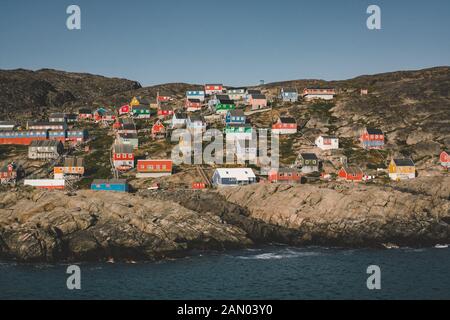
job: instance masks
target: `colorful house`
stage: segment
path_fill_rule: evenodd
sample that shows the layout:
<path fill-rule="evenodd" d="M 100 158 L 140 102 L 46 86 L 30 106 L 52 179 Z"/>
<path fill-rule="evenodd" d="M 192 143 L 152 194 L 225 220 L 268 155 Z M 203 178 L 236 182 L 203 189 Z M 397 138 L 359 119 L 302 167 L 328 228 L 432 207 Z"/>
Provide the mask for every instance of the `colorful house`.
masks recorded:
<path fill-rule="evenodd" d="M 161 105 L 158 110 L 158 116 L 162 117 L 166 117 L 173 116 L 174 112 L 173 108 L 171 106 L 167 105 Z"/>
<path fill-rule="evenodd" d="M 133 146 L 129 144 L 115 144 L 113 147 L 113 163 L 115 168 L 120 171 L 126 171 L 131 169 L 134 168 L 134 159 Z"/>
<path fill-rule="evenodd" d="M 63 190 L 65 187 L 65 180 L 63 179 L 25 179 L 24 181 L 24 185 L 26 186 L 30 186 L 34 188 L 42 189 L 57 190 Z"/>
<path fill-rule="evenodd" d="M 49 130 L 48 135 L 49 133 L 49 140 L 53 140 L 62 142 L 63 143 L 66 141 L 67 137 L 67 130 Z"/>
<path fill-rule="evenodd" d="M 450 169 L 450 152 L 444 151 L 440 154 L 440 162 L 443 167 L 448 169 L 449 167 Z"/>
<path fill-rule="evenodd" d="M 129 105 L 124 105 L 119 108 L 119 115 L 126 115 L 131 113 L 132 107 Z"/>
<path fill-rule="evenodd" d="M 49 139 L 49 130 L 20 131 L 4 131 L 0 130 L 0 144 L 5 145 L 30 145 L 34 141 L 43 141 Z"/>
<path fill-rule="evenodd" d="M 172 100 L 173 100 L 171 96 L 167 93 L 163 93 L 157 92 L 157 101 L 158 103 L 163 102 L 168 102 Z"/>
<path fill-rule="evenodd" d="M 120 134 L 137 134 L 138 132 L 135 124 L 133 123 L 128 123 L 120 124 L 119 122 L 119 127 L 117 131 Z"/>
<path fill-rule="evenodd" d="M 165 136 L 166 130 L 165 126 L 163 124 L 159 119 L 152 127 L 151 133 L 152 133 L 153 138 L 160 138 Z"/>
<path fill-rule="evenodd" d="M 132 113 L 133 117 L 140 119 L 147 119 L 151 118 L 151 111 L 150 107 L 149 107 L 141 105 L 139 106 L 134 106 L 132 109 Z"/>
<path fill-rule="evenodd" d="M 83 176 L 85 172 L 84 159 L 80 157 L 69 157 L 65 158 L 64 163 L 62 166 L 55 166 L 54 169 L 54 176 L 63 178 L 66 175 Z"/>
<path fill-rule="evenodd" d="M 229 110 L 233 110 L 237 107 L 236 106 L 233 100 L 220 100 L 220 98 L 218 102 L 215 106 L 215 109 L 216 113 L 222 114 L 226 114 Z"/>
<path fill-rule="evenodd" d="M 59 141 L 49 140 L 44 141 L 32 141 L 28 149 L 28 158 L 35 160 L 43 160 L 56 159 L 64 152 L 64 148 L 63 144 Z"/>
<path fill-rule="evenodd" d="M 169 176 L 172 174 L 173 166 L 173 160 L 167 160 L 153 159 L 151 160 L 138 160 L 137 167 L 138 172 L 136 176 L 138 178 L 156 178 L 165 176 Z"/>
<path fill-rule="evenodd" d="M 112 111 L 102 108 L 100 108 L 94 111 L 94 120 L 97 122 L 103 122 L 101 121 L 108 122 L 115 122 L 116 120 L 116 115 Z"/>
<path fill-rule="evenodd" d="M 241 109 L 237 109 L 235 110 L 229 110 L 226 115 L 225 120 L 226 125 L 230 125 L 245 124 L 246 122 L 246 117 L 244 111 Z"/>
<path fill-rule="evenodd" d="M 224 91 L 224 86 L 221 84 L 206 84 L 205 87 L 205 94 L 210 96 L 211 95 L 221 93 Z"/>
<path fill-rule="evenodd" d="M 244 97 L 245 102 L 248 103 L 249 103 L 250 99 L 252 95 L 260 95 L 262 94 L 261 90 L 253 89 L 247 89 L 246 93 Z"/>
<path fill-rule="evenodd" d="M 15 184 L 18 179 L 22 178 L 25 174 L 25 173 L 22 167 L 17 165 L 13 162 L 2 166 L 0 166 L 0 184 Z"/>
<path fill-rule="evenodd" d="M 338 172 L 338 177 L 341 179 L 348 181 L 352 181 L 359 182 L 363 180 L 364 174 L 362 170 L 358 167 L 354 166 L 343 166 Z"/>
<path fill-rule="evenodd" d="M 251 125 L 252 124 L 236 124 L 234 125 L 229 125 L 225 127 L 224 132 L 228 141 L 233 140 L 248 140 L 253 138 L 253 129 Z"/>
<path fill-rule="evenodd" d="M 295 119 L 291 117 L 280 117 L 276 123 L 272 125 L 272 132 L 276 134 L 296 134 L 297 132 L 297 123 Z"/>
<path fill-rule="evenodd" d="M 247 89 L 245 88 L 234 88 L 232 89 L 227 89 L 226 92 L 228 96 L 229 96 L 231 100 L 238 101 L 244 99 L 246 92 Z"/>
<path fill-rule="evenodd" d="M 307 174 L 307 173 L 318 172 L 319 170 L 319 160 L 315 153 L 301 153 L 298 158 L 297 162 L 300 167 L 301 165 L 301 172 Z"/>
<path fill-rule="evenodd" d="M 268 104 L 266 96 L 262 94 L 252 94 L 249 99 L 249 105 L 251 106 L 252 110 L 256 110 L 263 109 L 267 108 Z"/>
<path fill-rule="evenodd" d="M 0 121 L 0 131 L 10 131 L 16 129 L 16 123 L 9 121 Z"/>
<path fill-rule="evenodd" d="M 51 113 L 49 117 L 49 122 L 51 122 L 62 123 L 67 122 L 67 115 L 64 113 Z"/>
<path fill-rule="evenodd" d="M 104 191 L 123 192 L 128 192 L 129 190 L 129 186 L 126 180 L 124 179 L 113 179 L 109 180 L 94 180 L 91 185 L 91 190 L 98 191 Z"/>
<path fill-rule="evenodd" d="M 87 120 L 92 120 L 94 117 L 92 110 L 91 110 L 87 108 L 80 108 L 78 112 L 78 120 L 82 121 Z"/>
<path fill-rule="evenodd" d="M 202 104 L 201 100 L 197 99 L 186 99 L 186 101 L 185 106 L 188 112 L 193 112 L 200 111 L 202 108 Z"/>
<path fill-rule="evenodd" d="M 315 141 L 315 145 L 322 150 L 330 150 L 339 149 L 339 139 L 336 137 L 328 136 L 324 136 L 320 135 Z"/>
<path fill-rule="evenodd" d="M 201 102 L 205 101 L 205 91 L 187 91 L 186 94 L 186 98 L 189 99 L 197 99 L 201 101 Z"/>
<path fill-rule="evenodd" d="M 138 98 L 137 97 L 133 97 L 129 105 L 132 107 L 139 106 L 140 104 L 140 102 Z"/>
<path fill-rule="evenodd" d="M 416 171 L 414 162 L 410 159 L 405 158 L 403 159 L 392 159 L 389 166 L 389 176 L 391 180 L 397 181 L 401 180 L 414 179 L 416 176 Z"/>
<path fill-rule="evenodd" d="M 305 88 L 303 91 L 303 98 L 306 100 L 315 100 L 319 99 L 324 100 L 331 100 L 335 98 L 336 93 L 335 89 L 331 88 L 323 88 L 325 89 L 319 88 Z"/>
<path fill-rule="evenodd" d="M 89 139 L 89 135 L 88 130 L 82 129 L 75 129 L 73 130 L 67 130 L 66 133 L 66 141 L 68 141 L 72 143 L 72 144 L 76 144 L 83 143 Z"/>
<path fill-rule="evenodd" d="M 134 133 L 121 133 L 123 134 L 118 133 L 117 136 L 117 143 L 120 144 L 127 144 L 131 145 L 134 149 L 138 149 L 139 147 L 139 142 L 138 135 Z"/>
<path fill-rule="evenodd" d="M 373 128 L 365 128 L 362 133 L 360 137 L 360 140 L 363 148 L 368 149 L 382 149 L 384 146 L 385 141 L 385 137 L 383 131 L 379 129 Z"/>
<path fill-rule="evenodd" d="M 274 168 L 270 170 L 268 174 L 268 178 L 269 182 L 274 183 L 283 183 L 294 184 L 301 183 L 301 174 L 298 169 L 292 168 Z"/>
<path fill-rule="evenodd" d="M 215 170 L 215 171 L 212 177 L 212 181 L 214 185 L 218 187 L 235 186 L 249 185 L 250 184 L 256 183 L 256 176 L 251 168 L 219 168 Z"/>
<path fill-rule="evenodd" d="M 281 91 L 280 95 L 280 99 L 284 102 L 297 102 L 298 100 L 299 95 L 297 90 L 293 88 L 282 88 Z"/>
<path fill-rule="evenodd" d="M 28 121 L 27 124 L 27 130 L 66 130 L 67 128 L 67 123 L 65 122 L 42 122 L 38 121 L 34 122 L 32 121 Z"/>

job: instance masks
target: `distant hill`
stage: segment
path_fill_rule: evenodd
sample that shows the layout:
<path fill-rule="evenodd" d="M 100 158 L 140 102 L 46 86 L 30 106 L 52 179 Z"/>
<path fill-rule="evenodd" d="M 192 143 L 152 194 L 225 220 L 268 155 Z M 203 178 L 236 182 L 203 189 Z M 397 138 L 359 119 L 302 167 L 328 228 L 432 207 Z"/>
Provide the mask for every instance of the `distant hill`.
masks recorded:
<path fill-rule="evenodd" d="M 62 110 L 70 109 L 71 107 L 87 105 L 93 102 L 100 97 L 113 95 L 122 92 L 142 88 L 138 82 L 123 79 L 113 78 L 87 74 L 73 73 L 45 69 L 37 71 L 19 70 L 0 71 L 0 116 L 3 118 L 15 118 L 17 113 L 33 115 L 39 115 L 43 111 L 50 108 L 54 108 Z"/>

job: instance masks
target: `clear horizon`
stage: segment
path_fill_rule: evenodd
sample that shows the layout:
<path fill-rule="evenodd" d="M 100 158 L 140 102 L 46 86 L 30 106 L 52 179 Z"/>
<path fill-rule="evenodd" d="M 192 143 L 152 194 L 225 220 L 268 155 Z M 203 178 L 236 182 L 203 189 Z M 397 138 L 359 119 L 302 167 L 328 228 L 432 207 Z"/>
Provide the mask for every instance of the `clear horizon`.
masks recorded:
<path fill-rule="evenodd" d="M 450 65 L 450 36 L 450 22 L 447 16 L 450 11 L 450 2 L 442 0 L 428 2 L 399 0 L 394 3 L 384 0 L 371 1 L 347 0 L 337 3 L 330 0 L 322 0 L 314 4 L 304 1 L 283 0 L 275 2 L 250 0 L 243 3 L 231 0 L 225 5 L 213 0 L 199 0 L 192 2 L 131 0 L 127 1 L 43 1 L 38 4 L 24 0 L 4 0 L 0 13 L 0 39 L 2 46 L 0 53 L 0 69 L 52 69 L 136 80 L 143 86 L 171 83 L 201 84 L 218 82 L 235 86 L 253 86 L 263 80 L 267 83 L 302 79 L 343 80 L 365 75 L 407 70 L 416 70 Z M 367 7 L 376 3 L 381 9 L 382 30 L 369 30 L 366 25 Z M 75 3 L 81 7 L 81 30 L 66 29 L 67 7 Z"/>

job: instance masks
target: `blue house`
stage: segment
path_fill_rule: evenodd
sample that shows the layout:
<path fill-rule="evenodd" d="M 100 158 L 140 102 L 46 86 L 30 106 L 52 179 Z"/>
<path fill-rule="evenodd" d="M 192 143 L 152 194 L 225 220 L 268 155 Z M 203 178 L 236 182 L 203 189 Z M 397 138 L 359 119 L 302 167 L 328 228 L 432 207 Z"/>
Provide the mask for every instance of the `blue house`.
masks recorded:
<path fill-rule="evenodd" d="M 247 185 L 251 184 L 256 183 L 256 176 L 251 168 L 218 168 L 214 173 L 212 179 L 212 183 L 216 186 L 220 187 L 231 186 L 238 186 Z"/>
<path fill-rule="evenodd" d="M 282 88 L 281 91 L 280 97 L 282 101 L 287 102 L 297 102 L 299 97 L 298 91 L 296 89 L 292 88 Z"/>
<path fill-rule="evenodd" d="M 186 94 L 187 99 L 197 99 L 201 101 L 202 103 L 205 99 L 205 91 L 187 91 Z"/>
<path fill-rule="evenodd" d="M 230 125 L 245 124 L 246 122 L 246 117 L 244 111 L 240 109 L 236 109 L 234 110 L 230 110 L 227 112 L 225 120 L 226 124 L 226 125 Z"/>
<path fill-rule="evenodd" d="M 100 191 L 106 191 L 123 192 L 127 192 L 129 191 L 129 187 L 127 181 L 124 179 L 114 179 L 110 180 L 94 180 L 91 185 L 91 190 Z"/>

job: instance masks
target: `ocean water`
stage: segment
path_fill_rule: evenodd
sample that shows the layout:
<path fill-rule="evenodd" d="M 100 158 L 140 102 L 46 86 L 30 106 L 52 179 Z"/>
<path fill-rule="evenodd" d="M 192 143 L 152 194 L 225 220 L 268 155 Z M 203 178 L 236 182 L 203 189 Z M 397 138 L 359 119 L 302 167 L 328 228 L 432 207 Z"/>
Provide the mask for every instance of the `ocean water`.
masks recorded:
<path fill-rule="evenodd" d="M 26 265 L 0 261 L 0 299 L 450 299 L 450 249 L 431 248 L 427 249 L 349 250 L 329 248 L 295 248 L 280 246 L 271 246 L 262 248 L 220 253 L 197 254 L 191 257 L 169 261 L 130 264 L 120 263 L 112 264 L 108 263 L 80 264 L 81 272 L 81 290 L 69 291 L 66 286 L 68 265 L 61 264 L 55 265 L 42 264 Z M 366 268 L 370 265 L 378 265 L 381 270 L 381 290 L 368 290 L 366 284 L 368 276 Z"/>

